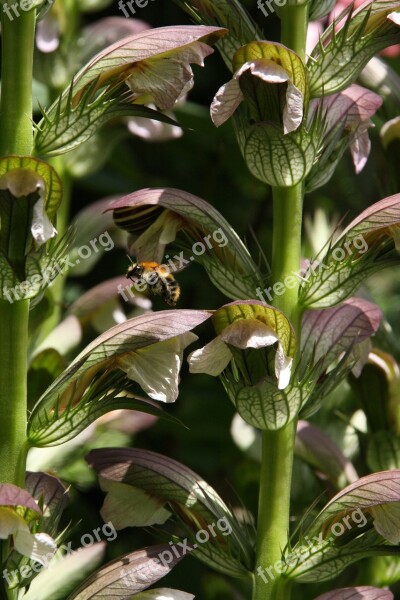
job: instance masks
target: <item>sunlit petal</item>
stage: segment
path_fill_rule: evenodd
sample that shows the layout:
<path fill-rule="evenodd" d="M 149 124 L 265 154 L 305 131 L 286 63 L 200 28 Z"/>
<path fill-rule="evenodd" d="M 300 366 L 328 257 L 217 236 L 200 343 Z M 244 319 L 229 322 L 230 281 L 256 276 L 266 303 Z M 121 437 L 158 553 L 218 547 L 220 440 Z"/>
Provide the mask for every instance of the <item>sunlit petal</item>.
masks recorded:
<path fill-rule="evenodd" d="M 275 374 L 277 378 L 278 382 L 278 389 L 285 389 L 288 385 L 290 381 L 293 360 L 291 357 L 287 357 L 284 353 L 283 347 L 280 343 L 275 356 Z"/>
<path fill-rule="evenodd" d="M 244 320 L 239 320 L 225 328 L 221 334 L 221 338 L 223 341 L 241 349 L 252 348 L 261 348 L 272 345 L 279 339 L 275 331 L 274 331 L 262 322 L 255 319 L 242 319 Z"/>
<path fill-rule="evenodd" d="M 218 127 L 228 120 L 236 110 L 243 100 L 244 97 L 237 79 L 233 79 L 220 88 L 215 96 L 211 105 L 211 117 L 214 124 Z"/>
<path fill-rule="evenodd" d="M 127 376 L 138 383 L 142 388 L 152 399 L 164 402 L 174 402 L 178 396 L 179 372 L 182 364 L 183 356 L 183 350 L 190 344 L 199 338 L 190 332 L 189 332 L 166 341 L 156 343 L 125 355 L 119 358 L 117 362 L 119 367 L 126 372 Z"/>
<path fill-rule="evenodd" d="M 57 231 L 52 224 L 49 219 L 45 210 L 44 205 L 44 200 L 42 196 L 35 204 L 33 208 L 33 218 L 31 228 L 31 232 L 33 237 L 38 244 L 41 245 L 45 243 L 56 235 Z"/>
<path fill-rule="evenodd" d="M 31 534 L 29 530 L 21 529 L 14 535 L 14 545 L 16 550 L 22 555 L 30 557 L 33 561 L 38 562 L 43 565 L 47 565 L 49 559 L 57 552 L 57 546 L 53 539 L 48 534 L 44 533 Z"/>
<path fill-rule="evenodd" d="M 232 355 L 228 347 L 222 340 L 220 336 L 218 336 L 202 348 L 194 351 L 188 356 L 189 369 L 191 373 L 205 373 L 214 376 L 218 376 L 228 365 L 232 357 Z"/>

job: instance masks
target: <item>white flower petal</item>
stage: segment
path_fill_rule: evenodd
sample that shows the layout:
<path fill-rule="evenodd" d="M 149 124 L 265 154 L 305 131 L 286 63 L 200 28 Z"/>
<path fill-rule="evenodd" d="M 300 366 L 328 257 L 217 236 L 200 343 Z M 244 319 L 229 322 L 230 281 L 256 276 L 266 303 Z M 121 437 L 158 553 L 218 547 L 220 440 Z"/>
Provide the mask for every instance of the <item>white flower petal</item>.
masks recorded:
<path fill-rule="evenodd" d="M 356 174 L 359 174 L 363 169 L 368 159 L 370 153 L 371 147 L 371 142 L 369 138 L 368 131 L 368 127 L 373 126 L 372 122 L 368 120 L 365 124 L 360 125 L 359 130 L 352 142 L 350 148 L 354 165 L 355 167 Z"/>
<path fill-rule="evenodd" d="M 357 359 L 357 361 L 352 369 L 352 373 L 356 378 L 360 377 L 362 371 L 364 367 L 368 362 L 369 354 L 372 348 L 372 343 L 369 337 L 353 347 L 351 351 L 351 355 Z"/>
<path fill-rule="evenodd" d="M 135 241 L 131 248 L 131 253 L 135 255 L 138 261 L 155 260 L 161 263 L 165 252 L 165 245 L 175 240 L 176 232 L 181 228 L 182 222 L 179 216 L 170 211 L 164 211 Z"/>
<path fill-rule="evenodd" d="M 136 595 L 137 600 L 192 600 L 196 597 L 191 594 L 177 590 L 165 588 L 159 588 L 157 589 L 147 590 Z"/>
<path fill-rule="evenodd" d="M 132 74 L 127 83 L 138 101 L 147 104 L 153 101 L 159 109 L 164 110 L 171 109 L 193 86 L 194 79 L 190 63 L 194 63 L 202 66 L 205 58 L 213 52 L 212 48 L 201 42 L 194 42 L 189 45 L 169 53 L 168 60 L 162 60 L 159 56 L 138 62 L 134 68 Z"/>
<path fill-rule="evenodd" d="M 256 429 L 245 421 L 243 419 L 237 412 L 232 421 L 230 432 L 233 439 L 237 446 L 242 450 L 246 451 L 254 445 L 257 441 L 258 437 L 258 433 Z"/>
<path fill-rule="evenodd" d="M 44 53 L 50 53 L 55 51 L 59 47 L 60 41 L 60 30 L 58 20 L 50 11 L 42 20 L 37 23 L 36 34 L 36 44 L 39 50 Z"/>
<path fill-rule="evenodd" d="M 275 84 L 284 83 L 290 80 L 288 72 L 274 61 L 262 59 L 261 60 L 255 61 L 251 63 L 247 63 L 239 70 L 238 75 L 243 73 L 246 69 L 250 69 L 252 74 L 257 77 L 268 83 Z"/>
<path fill-rule="evenodd" d="M 230 350 L 218 335 L 215 339 L 202 348 L 194 351 L 188 356 L 189 369 L 191 373 L 205 373 L 214 376 L 218 376 L 228 365 L 232 357 Z"/>
<path fill-rule="evenodd" d="M 117 482 L 112 482 L 108 481 L 106 485 L 102 485 L 102 489 L 108 492 L 101 509 L 101 515 L 105 523 L 112 522 L 115 529 L 119 530 L 129 527 L 140 527 L 164 524 L 171 516 L 171 512 L 164 508 L 163 502 L 140 489 L 133 486 Z"/>
<path fill-rule="evenodd" d="M 139 117 L 129 118 L 127 126 L 130 133 L 148 141 L 152 142 L 165 141 L 180 138 L 183 134 L 182 128 L 172 125 L 151 119 Z"/>
<path fill-rule="evenodd" d="M 253 348 L 257 349 L 272 345 L 279 340 L 277 333 L 260 321 L 256 319 L 242 319 L 233 323 L 224 329 L 221 335 L 221 339 L 225 342 L 230 344 L 240 349 Z"/>
<path fill-rule="evenodd" d="M 277 378 L 278 382 L 278 389 L 285 389 L 288 385 L 290 381 L 293 358 L 285 356 L 283 348 L 281 344 L 279 344 L 275 357 L 275 374 Z"/>
<path fill-rule="evenodd" d="M 30 558 L 34 561 L 44 565 L 48 564 L 48 560 L 57 552 L 57 546 L 53 539 L 48 534 L 44 533 L 31 534 L 28 527 L 27 530 L 21 528 L 14 536 L 14 545 L 16 550 L 21 554 Z"/>
<path fill-rule="evenodd" d="M 400 27 L 400 12 L 392 12 L 394 13 L 390 13 L 387 18 L 397 25 L 399 25 Z"/>
<path fill-rule="evenodd" d="M 127 82 L 137 101 L 147 104 L 152 100 L 160 110 L 171 109 L 179 98 L 183 90 L 187 91 L 192 88 L 194 80 L 192 70 L 190 66 L 176 60 L 171 59 L 167 61 L 144 61 L 141 70 L 136 69 L 131 77 Z"/>
<path fill-rule="evenodd" d="M 283 115 L 284 133 L 286 134 L 296 130 L 300 127 L 303 117 L 304 100 L 302 92 L 292 83 L 288 81 L 288 86 L 286 96 L 286 104 Z"/>
<path fill-rule="evenodd" d="M 31 232 L 33 237 L 38 244 L 42 245 L 52 238 L 57 234 L 57 230 L 53 226 L 48 217 L 44 207 L 44 201 L 43 197 L 41 197 L 35 204 L 33 208 L 33 218 L 31 228 Z"/>
<path fill-rule="evenodd" d="M 182 364 L 183 356 L 183 351 L 187 345 L 198 339 L 193 333 L 189 332 L 168 340 L 156 343 L 119 358 L 118 363 L 121 369 L 125 371 L 128 377 L 138 383 L 150 398 L 164 402 L 174 402 L 178 396 L 179 372 Z"/>
<path fill-rule="evenodd" d="M 211 117 L 214 124 L 218 127 L 228 120 L 236 110 L 243 100 L 244 97 L 237 79 L 232 79 L 220 88 L 214 98 L 211 105 Z"/>

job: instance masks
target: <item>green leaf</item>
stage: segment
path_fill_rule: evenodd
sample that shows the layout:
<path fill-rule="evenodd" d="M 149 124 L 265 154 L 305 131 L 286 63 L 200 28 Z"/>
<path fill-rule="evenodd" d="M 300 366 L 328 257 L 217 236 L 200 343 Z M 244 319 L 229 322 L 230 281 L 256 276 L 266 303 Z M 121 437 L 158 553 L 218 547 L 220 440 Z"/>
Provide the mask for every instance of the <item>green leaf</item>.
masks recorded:
<path fill-rule="evenodd" d="M 310 21 L 316 21 L 328 15 L 332 11 L 336 4 L 336 0 L 311 0 L 310 5 L 309 11 L 310 11 L 309 17 Z"/>
<path fill-rule="evenodd" d="M 339 358 L 342 353 L 347 353 L 355 346 L 367 340 L 378 330 L 382 316 L 380 309 L 374 304 L 361 298 L 350 298 L 343 303 L 333 308 L 317 311 L 306 311 L 302 323 L 301 353 L 300 368 L 304 373 L 312 364 L 319 365 L 319 374 L 328 369 Z"/>
<path fill-rule="evenodd" d="M 386 17 L 400 7 L 398 1 L 376 0 L 375 2 L 365 4 L 353 14 L 353 7 L 351 3 L 326 30 L 320 38 L 320 42 L 312 53 L 307 65 L 310 79 L 310 89 L 311 97 L 318 97 L 335 93 L 345 89 L 355 81 L 370 59 L 381 50 L 400 42 L 400 28 Z M 339 31 L 335 30 L 345 17 L 345 23 Z"/>
<path fill-rule="evenodd" d="M 185 507 L 199 519 L 203 520 L 213 520 L 222 514 L 227 517 L 229 521 L 233 519 L 232 513 L 212 487 L 207 484 L 201 477 L 181 463 L 157 453 L 145 450 L 128 448 L 106 448 L 93 450 L 85 457 L 88 463 L 97 473 L 101 480 L 107 482 L 106 490 L 110 482 L 121 483 L 138 488 L 157 498 L 169 503 L 174 510 L 177 504 Z"/>
<path fill-rule="evenodd" d="M 242 135 L 243 141 L 241 148 L 244 158 L 252 174 L 260 180 L 272 186 L 279 187 L 291 187 L 303 181 L 310 171 L 316 158 L 316 150 L 311 136 L 303 129 L 284 135 L 279 127 L 265 123 L 257 123 L 250 127 L 247 127 Z"/>
<path fill-rule="evenodd" d="M 209 313 L 202 311 L 164 311 L 134 318 L 112 328 L 101 335 L 88 346 L 52 384 L 39 399 L 30 416 L 28 428 L 28 439 L 32 446 L 43 446 L 56 445 L 71 439 L 97 418 L 112 410 L 124 408 L 146 412 L 160 416 L 162 412 L 157 405 L 150 401 L 129 393 L 129 381 L 125 376 L 138 360 L 141 368 L 146 361 L 146 348 L 161 342 L 175 339 L 184 334 L 210 317 Z M 171 366 L 178 351 L 168 347 L 164 350 L 170 355 Z M 170 388 L 174 383 L 170 372 L 166 376 Z M 131 377 L 136 381 L 135 374 Z"/>
<path fill-rule="evenodd" d="M 90 104 L 88 95 L 83 95 L 79 104 L 75 108 L 68 104 L 64 107 L 60 104 L 52 106 L 44 115 L 44 119 L 38 124 L 35 139 L 35 152 L 40 155 L 51 156 L 56 156 L 76 149 L 91 138 L 110 120 L 123 117 L 141 117 L 160 121 L 173 125 L 177 124 L 174 120 L 162 113 L 144 106 L 133 105 L 129 100 L 129 93 L 124 90 L 121 94 L 121 98 L 116 100 L 113 95 L 104 94 Z M 74 92 L 71 87 L 71 97 Z"/>
<path fill-rule="evenodd" d="M 258 428 L 275 431 L 284 427 L 296 418 L 302 405 L 304 404 L 309 395 L 309 390 L 304 387 L 289 386 L 282 390 L 278 390 L 275 382 L 270 382 L 266 380 L 252 387 L 244 387 L 234 396 L 234 402 L 238 412 L 246 422 Z"/>
<path fill-rule="evenodd" d="M 337 577 L 350 565 L 362 559 L 369 557 L 390 555 L 399 556 L 400 552 L 399 548 L 392 546 L 379 545 L 380 538 L 374 531 L 370 531 L 344 544 L 335 543 L 333 537 L 329 540 L 321 541 L 316 543 L 306 552 L 302 553 L 300 548 L 294 548 L 292 554 L 298 557 L 297 564 L 293 567 L 289 567 L 285 572 L 286 576 L 298 582 L 305 583 L 317 583 L 330 580 Z M 348 532 L 350 535 L 355 532 Z M 315 535 L 314 540 L 318 540 Z"/>
<path fill-rule="evenodd" d="M 209 548 L 199 548 L 203 544 L 197 542 L 199 559 L 209 561 L 212 556 L 215 569 L 235 577 L 247 576 L 247 572 L 251 567 L 253 552 L 245 526 L 238 523 L 229 509 L 213 488 L 206 483 L 201 477 L 180 463 L 154 452 L 129 448 L 98 449 L 91 451 L 87 458 L 89 465 L 97 471 L 101 481 L 112 482 L 123 483 L 140 489 L 163 503 L 176 515 L 186 531 L 191 541 L 201 529 L 206 530 L 210 529 L 209 524 L 217 524 L 216 534 L 222 530 L 221 524 L 230 529 L 229 536 L 210 536 L 207 542 Z"/>
<path fill-rule="evenodd" d="M 66 600 L 98 600 L 111 597 L 115 600 L 130 600 L 132 596 L 147 588 L 169 573 L 178 562 L 183 558 L 183 554 L 172 556 L 171 561 L 163 564 L 159 559 L 172 548 L 167 544 L 160 544 L 127 554 L 109 563 L 97 571 L 91 576 L 76 590 Z"/>
<path fill-rule="evenodd" d="M 232 70 L 232 65 L 233 57 L 238 48 L 257 39 L 263 39 L 264 36 L 246 10 L 238 0 L 175 0 L 175 2 L 187 12 L 196 22 L 208 25 L 212 25 L 226 28 L 229 33 L 217 42 L 218 49 L 228 68 Z"/>
<path fill-rule="evenodd" d="M 225 33 L 222 29 L 211 27 L 189 26 L 177 26 L 145 30 L 133 36 L 126 37 L 103 50 L 86 64 L 74 78 L 71 84 L 44 114 L 42 121 L 37 126 L 35 140 L 35 150 L 37 154 L 57 155 L 72 150 L 88 139 L 111 118 L 126 116 L 144 117 L 174 124 L 173 120 L 160 112 L 138 105 L 154 101 L 160 109 L 171 108 L 184 88 L 193 81 L 190 63 L 202 64 L 203 59 L 212 53 L 212 49 L 205 44 L 214 42 Z"/>
<path fill-rule="evenodd" d="M 336 241 L 330 244 L 326 254 L 318 261 L 312 261 L 303 277 L 304 281 L 301 286 L 299 294 L 299 303 L 305 308 L 314 309 L 321 308 L 329 308 L 351 296 L 368 276 L 388 266 L 399 264 L 400 258 L 396 247 L 398 231 L 400 224 L 400 195 L 397 194 L 374 204 L 363 212 L 350 224 Z"/>
<path fill-rule="evenodd" d="M 400 501 L 400 469 L 384 471 L 365 476 L 343 489 L 323 508 L 310 526 L 310 533 L 315 534 L 322 530 L 326 532 L 332 524 L 340 515 L 342 516 L 354 509 L 361 509 L 361 511 L 373 514 L 376 522 L 379 517 L 379 511 L 386 506 L 395 510 Z"/>
<path fill-rule="evenodd" d="M 349 483 L 354 481 L 359 477 L 352 464 L 344 455 L 341 449 L 330 436 L 321 429 L 304 420 L 300 420 L 298 423 L 295 449 L 296 455 L 309 464 L 318 473 L 324 474 L 337 490 Z"/>

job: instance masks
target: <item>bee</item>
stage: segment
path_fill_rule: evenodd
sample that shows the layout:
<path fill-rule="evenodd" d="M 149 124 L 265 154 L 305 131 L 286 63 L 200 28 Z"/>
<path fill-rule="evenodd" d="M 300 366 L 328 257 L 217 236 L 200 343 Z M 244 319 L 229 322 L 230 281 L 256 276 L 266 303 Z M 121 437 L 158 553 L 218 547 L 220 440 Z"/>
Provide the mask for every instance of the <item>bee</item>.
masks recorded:
<path fill-rule="evenodd" d="M 134 263 L 129 266 L 126 276 L 134 282 L 140 280 L 146 283 L 150 294 L 155 295 L 160 295 L 168 305 L 175 306 L 180 296 L 180 286 L 173 276 L 166 267 L 156 262 L 144 262 Z"/>

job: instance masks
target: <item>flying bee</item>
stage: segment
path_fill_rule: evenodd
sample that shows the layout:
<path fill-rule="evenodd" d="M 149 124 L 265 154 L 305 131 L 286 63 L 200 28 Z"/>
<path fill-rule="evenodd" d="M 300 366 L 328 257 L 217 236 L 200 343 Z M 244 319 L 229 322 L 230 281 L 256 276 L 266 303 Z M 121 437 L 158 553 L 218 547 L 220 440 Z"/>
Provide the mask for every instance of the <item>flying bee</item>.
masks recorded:
<path fill-rule="evenodd" d="M 168 305 L 175 306 L 180 296 L 180 286 L 173 276 L 166 267 L 156 262 L 145 262 L 131 263 L 125 276 L 135 283 L 139 281 L 145 282 L 151 295 L 160 295 Z"/>

